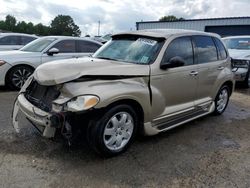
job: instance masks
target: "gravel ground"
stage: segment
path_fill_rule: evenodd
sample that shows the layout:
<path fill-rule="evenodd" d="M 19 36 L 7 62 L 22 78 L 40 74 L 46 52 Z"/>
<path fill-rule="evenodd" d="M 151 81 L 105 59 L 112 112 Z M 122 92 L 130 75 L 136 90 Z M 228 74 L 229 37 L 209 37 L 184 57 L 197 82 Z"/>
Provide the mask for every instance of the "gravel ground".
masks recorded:
<path fill-rule="evenodd" d="M 222 116 L 208 116 L 186 124 L 173 130 L 151 137 L 143 137 L 138 139 L 127 152 L 120 156 L 109 159 L 105 159 L 101 158 L 91 151 L 85 143 L 72 147 L 68 147 L 60 141 L 53 141 L 42 138 L 38 134 L 28 122 L 23 119 L 21 124 L 24 127 L 21 134 L 17 135 L 11 126 L 11 113 L 13 101 L 17 94 L 0 87 L 0 187 L 6 188 L 19 187 L 25 188 L 32 187 L 106 187 L 224 187 L 228 188 L 233 187 L 250 187 L 250 89 L 237 89 L 233 95 L 226 111 Z"/>

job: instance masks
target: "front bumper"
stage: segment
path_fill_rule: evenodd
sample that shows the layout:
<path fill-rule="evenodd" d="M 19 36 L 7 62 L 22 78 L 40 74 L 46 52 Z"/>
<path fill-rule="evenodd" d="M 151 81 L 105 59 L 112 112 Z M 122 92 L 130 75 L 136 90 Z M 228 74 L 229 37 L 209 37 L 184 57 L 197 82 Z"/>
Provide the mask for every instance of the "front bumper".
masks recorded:
<path fill-rule="evenodd" d="M 12 120 L 13 126 L 18 133 L 20 130 L 17 117 L 18 113 L 21 112 L 25 115 L 28 120 L 31 121 L 34 126 L 39 129 L 41 133 L 44 137 L 51 138 L 55 136 L 56 128 L 58 127 L 58 123 L 52 120 L 56 118 L 54 118 L 54 115 L 44 111 L 36 107 L 32 104 L 25 98 L 24 94 L 21 93 L 16 100 L 14 106 L 12 116 Z"/>
<path fill-rule="evenodd" d="M 234 77 L 236 81 L 244 81 L 246 78 L 248 74 L 248 69 L 246 68 L 235 68 L 233 69 L 234 75 Z"/>

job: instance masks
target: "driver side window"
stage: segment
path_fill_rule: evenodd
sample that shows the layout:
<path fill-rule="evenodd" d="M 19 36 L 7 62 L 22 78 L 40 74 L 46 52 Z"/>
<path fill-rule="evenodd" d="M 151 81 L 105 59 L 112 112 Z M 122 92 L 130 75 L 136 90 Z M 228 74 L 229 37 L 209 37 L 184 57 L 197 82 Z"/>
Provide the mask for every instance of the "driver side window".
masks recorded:
<path fill-rule="evenodd" d="M 166 50 L 163 58 L 163 62 L 169 62 L 170 60 L 171 59 L 175 57 L 179 57 L 183 59 L 185 63 L 185 66 L 189 65 L 193 65 L 194 63 L 193 53 L 193 49 L 191 39 L 191 37 L 179 37 L 181 38 L 174 39 L 168 46 Z"/>
<path fill-rule="evenodd" d="M 57 43 L 52 47 L 50 48 L 56 48 L 58 49 L 60 53 L 76 53 L 76 44 L 75 40 L 63 40 Z"/>

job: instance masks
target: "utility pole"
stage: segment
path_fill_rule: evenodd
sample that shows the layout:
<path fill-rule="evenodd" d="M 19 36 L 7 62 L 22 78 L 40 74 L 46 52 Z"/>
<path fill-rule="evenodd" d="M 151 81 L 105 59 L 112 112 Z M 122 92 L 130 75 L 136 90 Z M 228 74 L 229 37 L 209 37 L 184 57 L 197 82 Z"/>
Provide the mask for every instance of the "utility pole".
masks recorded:
<path fill-rule="evenodd" d="M 98 36 L 100 36 L 100 19 L 98 22 Z"/>

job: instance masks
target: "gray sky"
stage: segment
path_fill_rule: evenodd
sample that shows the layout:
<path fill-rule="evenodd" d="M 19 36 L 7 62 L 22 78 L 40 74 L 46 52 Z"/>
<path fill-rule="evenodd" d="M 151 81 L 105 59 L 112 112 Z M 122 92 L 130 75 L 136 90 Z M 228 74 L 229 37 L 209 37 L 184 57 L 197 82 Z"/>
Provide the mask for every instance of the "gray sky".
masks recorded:
<path fill-rule="evenodd" d="M 250 0 L 90 0 L 88 1 L 78 0 L 5 0 L 0 0 L 0 19 L 3 20 L 8 13 L 16 17 L 18 21 L 22 20 L 26 21 L 30 21 L 34 23 L 42 23 L 46 25 L 49 25 L 51 21 L 56 15 L 61 14 L 70 15 L 81 30 L 83 35 L 87 34 L 96 35 L 97 33 L 97 23 L 99 19 L 101 22 L 101 34 L 112 33 L 133 29 L 134 30 L 136 21 L 154 21 L 165 15 L 174 15 L 178 17 L 182 17 L 187 19 L 198 18 L 228 17 L 241 16 L 250 16 Z"/>

